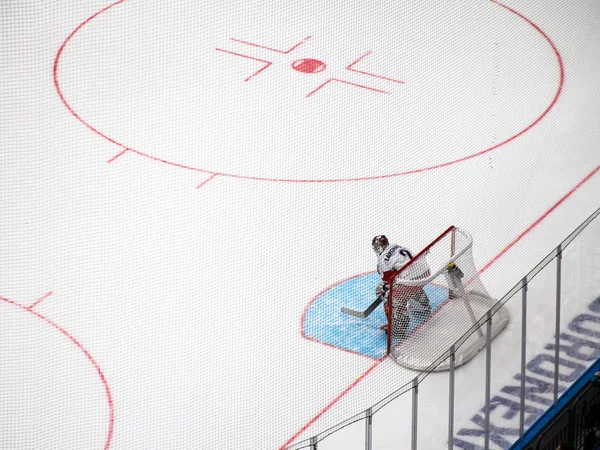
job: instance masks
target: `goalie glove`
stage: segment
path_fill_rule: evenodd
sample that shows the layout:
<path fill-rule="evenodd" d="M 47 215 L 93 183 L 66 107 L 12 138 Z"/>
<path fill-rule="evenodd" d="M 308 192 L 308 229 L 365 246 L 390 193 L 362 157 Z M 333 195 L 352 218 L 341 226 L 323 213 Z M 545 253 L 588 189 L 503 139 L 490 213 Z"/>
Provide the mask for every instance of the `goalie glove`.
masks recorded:
<path fill-rule="evenodd" d="M 383 281 L 382 281 L 380 282 L 379 282 L 376 288 L 376 297 L 384 296 L 385 299 L 387 292 L 389 288 L 387 284 Z"/>

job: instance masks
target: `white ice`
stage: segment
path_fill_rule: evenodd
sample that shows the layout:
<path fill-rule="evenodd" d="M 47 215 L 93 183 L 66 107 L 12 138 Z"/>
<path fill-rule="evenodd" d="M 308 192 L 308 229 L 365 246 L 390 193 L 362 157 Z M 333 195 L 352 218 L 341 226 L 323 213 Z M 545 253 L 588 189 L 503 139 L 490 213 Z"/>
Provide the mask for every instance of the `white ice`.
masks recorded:
<path fill-rule="evenodd" d="M 453 223 L 474 235 L 474 256 L 488 291 L 499 298 L 599 206 L 600 114 L 599 5 L 595 2 L 506 1 L 377 3 L 357 2 L 207 2 L 96 1 L 4 2 L 0 5 L 0 127 L 2 211 L 0 218 L 0 313 L 4 318 L 0 333 L 2 403 L 0 449 L 272 449 L 302 441 L 369 407 L 395 390 L 400 368 L 388 359 L 373 368 L 375 361 L 302 339 L 299 320 L 312 297 L 340 280 L 376 269 L 370 239 L 381 232 L 412 248 L 420 248 Z M 564 307 L 565 324 L 600 294 L 595 272 L 599 227 L 572 246 Z M 420 449 L 446 447 L 446 374 L 428 376 L 420 391 Z M 410 395 L 404 395 L 374 416 L 375 449 L 406 448 L 410 442 Z M 553 339 L 550 274 L 542 273 L 531 290 L 531 355 Z M 482 354 L 457 372 L 457 430 L 483 406 Z M 511 305 L 512 327 L 494 341 L 494 392 L 511 381 L 519 366 L 513 354 L 520 311 Z M 319 448 L 363 449 L 362 422 L 324 439 Z M 304 57 L 327 62 L 327 71 L 311 74 L 292 71 L 290 63 Z M 231 40 L 238 39 L 277 49 L 289 49 L 310 36 L 295 52 L 283 53 Z M 273 64 L 249 81 L 243 80 L 265 65 L 259 59 Z M 330 77 L 348 82 L 335 81 L 306 97 Z M 355 67 L 367 75 L 346 68 L 371 50 Z M 216 47 L 256 59 L 220 52 Z"/>

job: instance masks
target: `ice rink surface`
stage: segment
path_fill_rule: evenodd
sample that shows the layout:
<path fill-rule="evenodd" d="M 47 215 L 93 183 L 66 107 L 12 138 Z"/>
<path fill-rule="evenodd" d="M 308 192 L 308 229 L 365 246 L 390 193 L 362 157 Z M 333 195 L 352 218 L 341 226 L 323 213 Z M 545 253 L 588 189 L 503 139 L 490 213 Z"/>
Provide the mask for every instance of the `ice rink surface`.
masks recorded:
<path fill-rule="evenodd" d="M 474 258 L 490 294 L 499 298 L 599 206 L 600 180 L 600 27 L 600 6 L 595 2 L 528 1 L 300 2 L 169 2 L 125 0 L 47 3 L 10 1 L 0 3 L 0 126 L 2 210 L 0 217 L 0 312 L 4 318 L 0 333 L 2 402 L 0 449 L 276 449 L 303 441 L 378 402 L 415 375 L 387 359 L 375 360 L 304 339 L 301 332 L 302 313 L 318 294 L 339 282 L 376 269 L 370 239 L 381 232 L 408 248 L 421 249 L 451 224 L 467 229 L 474 237 Z M 597 245 L 600 231 L 597 223 L 565 254 L 565 325 L 599 297 Z M 446 448 L 447 373 L 428 376 L 421 389 L 419 449 Z M 410 442 L 410 394 L 381 409 L 374 419 L 375 449 L 406 448 Z M 532 332 L 527 336 L 531 356 L 553 340 L 552 285 L 544 271 L 530 290 Z M 470 427 L 483 402 L 482 355 L 457 371 L 457 430 Z M 494 392 L 513 381 L 519 362 L 514 356 L 518 319 L 494 341 Z M 363 449 L 362 423 L 326 438 L 318 448 Z"/>

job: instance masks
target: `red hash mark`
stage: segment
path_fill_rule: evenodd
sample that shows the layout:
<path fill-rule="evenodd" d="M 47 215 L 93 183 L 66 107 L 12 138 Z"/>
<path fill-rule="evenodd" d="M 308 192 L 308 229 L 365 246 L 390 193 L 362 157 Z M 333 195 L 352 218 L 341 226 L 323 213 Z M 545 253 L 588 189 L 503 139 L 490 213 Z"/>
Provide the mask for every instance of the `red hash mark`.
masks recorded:
<path fill-rule="evenodd" d="M 286 50 L 277 49 L 241 40 L 232 38 L 230 39 L 233 41 L 252 46 L 283 54 L 288 54 L 295 50 L 296 49 L 301 45 L 311 38 L 311 36 L 308 36 L 298 43 L 294 45 L 290 48 Z"/>
<path fill-rule="evenodd" d="M 197 186 L 197 189 L 199 189 L 205 185 L 210 181 L 215 178 L 218 174 L 214 173 Z"/>
<path fill-rule="evenodd" d="M 315 59 L 305 58 L 292 62 L 291 67 L 295 70 L 302 73 L 311 74 L 323 72 L 327 67 L 325 63 Z M 368 90 L 373 92 L 389 94 L 390 92 L 385 91 L 367 85 L 333 77 L 328 79 L 305 96 L 310 97 L 331 83 L 339 83 Z M 366 76 L 401 84 L 406 82 L 392 78 L 371 72 L 358 69 L 354 67 L 373 52 L 368 51 L 345 67 L 346 70 Z M 308 36 L 296 44 L 289 48 L 284 50 L 266 46 L 238 39 L 230 38 L 231 41 L 282 54 L 290 54 L 312 37 Z M 247 55 L 220 48 L 216 48 L 216 50 L 222 52 L 252 60 L 262 63 L 262 67 L 253 73 L 243 81 L 247 82 L 271 66 L 274 62 L 261 59 Z"/>
<path fill-rule="evenodd" d="M 353 66 L 359 63 L 364 58 L 372 53 L 370 50 L 363 55 L 359 58 L 347 66 L 346 69 L 352 71 L 369 76 L 375 77 L 378 78 L 397 83 L 404 84 L 404 82 L 402 81 L 383 76 L 368 72 L 355 69 L 354 68 Z"/>
<path fill-rule="evenodd" d="M 261 62 L 265 64 L 262 68 L 255 72 L 244 80 L 246 82 L 266 69 L 271 66 L 272 62 L 263 60 L 246 55 L 241 54 L 222 49 L 218 48 L 215 50 L 219 51 L 237 56 L 243 57 L 249 59 Z"/>
<path fill-rule="evenodd" d="M 38 299 L 33 303 L 29 306 L 28 305 L 27 309 L 31 310 L 37 306 L 43 301 L 52 295 L 53 293 L 54 292 L 50 291 L 40 298 Z"/>
<path fill-rule="evenodd" d="M 357 87 L 362 88 L 381 93 L 389 94 L 389 92 L 377 89 L 367 86 L 358 84 L 343 80 L 334 78 L 330 78 L 322 84 L 308 94 L 307 97 L 311 96 L 329 84 L 329 83 L 336 82 L 342 83 Z"/>

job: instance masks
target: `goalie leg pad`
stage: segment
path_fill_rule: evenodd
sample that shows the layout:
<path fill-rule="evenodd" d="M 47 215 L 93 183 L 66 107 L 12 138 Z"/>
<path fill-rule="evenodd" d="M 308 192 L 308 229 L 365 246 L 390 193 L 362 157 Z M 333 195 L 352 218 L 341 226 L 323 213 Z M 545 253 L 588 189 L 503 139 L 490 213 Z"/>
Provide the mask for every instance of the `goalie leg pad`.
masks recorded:
<path fill-rule="evenodd" d="M 392 314 L 392 337 L 396 339 L 403 339 L 407 336 L 410 318 L 408 313 L 405 307 L 401 306 L 393 309 Z"/>
<path fill-rule="evenodd" d="M 425 318 L 431 314 L 431 306 L 427 297 L 427 296 L 422 288 L 414 295 L 416 296 L 412 297 L 417 301 L 422 310 L 421 314 L 424 314 Z"/>

